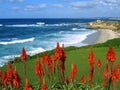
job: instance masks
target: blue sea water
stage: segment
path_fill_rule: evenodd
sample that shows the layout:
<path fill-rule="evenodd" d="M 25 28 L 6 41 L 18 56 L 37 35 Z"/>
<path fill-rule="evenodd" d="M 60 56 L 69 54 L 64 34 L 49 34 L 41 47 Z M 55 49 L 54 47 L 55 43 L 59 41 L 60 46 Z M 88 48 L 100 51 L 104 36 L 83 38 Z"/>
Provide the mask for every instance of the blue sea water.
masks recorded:
<path fill-rule="evenodd" d="M 94 30 L 91 30 L 87 29 L 88 27 L 85 23 L 93 21 L 96 21 L 96 19 L 0 19 L 0 66 L 1 66 L 8 62 L 9 59 L 20 55 L 22 47 L 24 47 L 29 55 L 34 55 L 34 54 L 55 48 L 56 42 L 64 43 L 66 47 L 67 46 L 77 46 L 79 43 L 79 46 L 87 45 L 90 43 L 83 43 L 82 41 L 86 39 L 88 35 L 92 34 L 98 31 Z"/>

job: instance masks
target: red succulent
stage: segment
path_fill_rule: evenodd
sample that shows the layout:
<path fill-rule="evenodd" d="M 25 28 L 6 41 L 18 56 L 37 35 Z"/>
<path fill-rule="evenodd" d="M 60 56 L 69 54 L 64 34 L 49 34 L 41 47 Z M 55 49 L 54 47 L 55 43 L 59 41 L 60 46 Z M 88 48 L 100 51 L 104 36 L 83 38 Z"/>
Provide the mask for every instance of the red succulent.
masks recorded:
<path fill-rule="evenodd" d="M 24 48 L 22 48 L 21 57 L 20 55 L 21 59 L 21 60 L 25 60 L 25 62 L 28 58 L 28 57 Z"/>
<path fill-rule="evenodd" d="M 43 83 L 41 87 L 41 90 L 48 90 L 48 89 L 45 83 L 45 77 L 43 80 Z"/>
<path fill-rule="evenodd" d="M 54 55 L 54 59 L 55 61 L 60 59 L 60 55 L 61 49 L 59 45 L 59 42 L 57 42 L 57 44 Z"/>
<path fill-rule="evenodd" d="M 49 72 L 52 72 L 54 69 L 54 67 L 52 59 L 50 55 L 48 53 L 47 57 L 48 67 Z"/>
<path fill-rule="evenodd" d="M 38 55 L 36 60 L 38 61 L 36 61 L 35 70 L 36 75 L 40 78 L 40 77 L 44 75 L 44 71 L 41 65 L 39 56 Z"/>
<path fill-rule="evenodd" d="M 102 64 L 101 61 L 102 60 L 98 60 L 97 66 L 99 67 L 97 68 L 100 68 Z"/>
<path fill-rule="evenodd" d="M 23 90 L 33 90 L 29 84 L 28 79 L 27 77 L 26 80 L 25 86 Z"/>
<path fill-rule="evenodd" d="M 93 65 L 95 62 L 95 57 L 92 49 L 91 47 L 90 52 L 88 56 L 88 61 L 89 65 Z"/>
<path fill-rule="evenodd" d="M 68 77 L 66 77 L 65 81 L 68 85 L 69 81 Z"/>
<path fill-rule="evenodd" d="M 91 82 L 92 80 L 92 78 L 91 74 L 88 74 L 88 82 Z"/>
<path fill-rule="evenodd" d="M 42 57 L 42 64 L 44 65 L 48 65 L 47 54 L 46 56 L 43 52 Z"/>
<path fill-rule="evenodd" d="M 80 80 L 81 83 L 85 83 L 85 79 L 86 80 L 84 76 L 83 74 Z"/>
<path fill-rule="evenodd" d="M 73 63 L 71 69 L 70 74 L 70 78 L 72 82 L 73 82 L 75 78 L 78 71 L 77 66 L 74 64 Z"/>
<path fill-rule="evenodd" d="M 104 75 L 103 73 L 104 79 L 103 84 L 104 88 L 107 84 L 107 80 L 109 76 L 108 67 L 107 65 L 106 68 L 104 70 Z"/>
<path fill-rule="evenodd" d="M 20 78 L 16 70 L 16 67 L 15 70 L 13 73 L 13 85 L 15 88 L 19 88 L 20 84 Z"/>
<path fill-rule="evenodd" d="M 4 72 L 2 77 L 2 81 L 5 86 L 9 84 L 8 83 L 7 72 Z"/>
<path fill-rule="evenodd" d="M 119 75 L 118 68 L 116 67 L 114 67 L 113 71 L 111 73 L 111 79 L 115 81 L 119 80 Z"/>
<path fill-rule="evenodd" d="M 106 55 L 106 59 L 113 62 L 116 60 L 116 54 L 113 48 L 111 47 L 110 46 Z"/>

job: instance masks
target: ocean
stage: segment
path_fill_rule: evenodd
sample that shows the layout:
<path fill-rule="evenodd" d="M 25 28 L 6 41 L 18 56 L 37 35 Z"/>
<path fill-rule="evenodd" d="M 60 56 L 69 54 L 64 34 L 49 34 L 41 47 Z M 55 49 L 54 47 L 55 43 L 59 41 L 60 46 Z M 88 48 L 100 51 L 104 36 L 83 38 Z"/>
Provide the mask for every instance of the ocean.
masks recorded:
<path fill-rule="evenodd" d="M 24 47 L 29 55 L 31 55 L 31 56 L 44 51 L 54 49 L 56 45 L 56 42 L 60 42 L 60 44 L 64 43 L 65 47 L 70 46 L 82 46 L 90 44 L 86 42 L 83 42 L 88 36 L 97 32 L 96 30 L 89 30 L 87 25 L 85 24 L 92 21 L 96 21 L 98 19 L 0 19 L 0 66 L 2 66 L 10 60 L 14 58 L 15 56 L 19 56 L 21 52 L 21 49 Z"/>

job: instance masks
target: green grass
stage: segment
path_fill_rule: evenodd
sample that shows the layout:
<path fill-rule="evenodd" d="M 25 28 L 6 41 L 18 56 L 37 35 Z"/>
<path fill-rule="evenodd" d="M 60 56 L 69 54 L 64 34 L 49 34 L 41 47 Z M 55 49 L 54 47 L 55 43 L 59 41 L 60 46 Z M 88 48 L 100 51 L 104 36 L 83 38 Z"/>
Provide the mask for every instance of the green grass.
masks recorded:
<path fill-rule="evenodd" d="M 114 49 L 117 55 L 117 60 L 115 61 L 115 65 L 116 64 L 120 63 L 120 38 L 116 39 L 110 40 L 102 44 L 91 45 L 82 47 L 73 47 L 73 46 L 65 48 L 66 53 L 67 57 L 66 61 L 65 62 L 66 69 L 65 71 L 65 75 L 69 77 L 69 73 L 71 68 L 71 64 L 73 63 L 77 63 L 76 64 L 78 68 L 78 72 L 77 75 L 76 80 L 80 80 L 80 78 L 83 74 L 87 77 L 88 72 L 89 68 L 89 66 L 87 60 L 87 55 L 88 57 L 90 47 L 93 47 L 93 50 L 96 58 L 96 62 L 99 59 L 101 59 L 102 63 L 102 66 L 100 75 L 99 79 L 100 77 L 100 83 L 99 83 L 100 85 L 103 81 L 103 71 L 106 64 L 106 53 L 109 46 L 113 46 Z M 35 68 L 36 59 L 34 55 L 33 57 L 29 57 L 31 58 L 27 61 L 27 73 L 29 80 L 30 84 L 35 87 L 38 85 L 38 81 L 36 76 L 34 72 L 34 66 Z M 23 66 L 22 62 L 18 62 L 20 63 L 15 63 L 12 65 L 16 65 L 17 69 L 18 72 L 21 78 L 22 84 L 21 82 L 21 87 L 25 86 L 24 85 L 25 79 L 24 79 L 25 77 L 23 73 Z M 95 64 L 95 71 L 94 80 L 92 80 L 96 83 L 98 79 L 97 74 L 97 68 Z M 55 50 L 53 50 L 45 52 L 48 54 L 48 53 L 52 55 L 53 55 L 54 51 Z M 7 67 L 6 65 L 0 68 L 3 71 L 5 71 Z M 120 89 L 120 80 L 117 85 L 117 89 Z M 41 58 L 41 54 L 37 54 L 40 55 L 40 59 Z M 47 85 L 49 85 L 48 83 Z"/>

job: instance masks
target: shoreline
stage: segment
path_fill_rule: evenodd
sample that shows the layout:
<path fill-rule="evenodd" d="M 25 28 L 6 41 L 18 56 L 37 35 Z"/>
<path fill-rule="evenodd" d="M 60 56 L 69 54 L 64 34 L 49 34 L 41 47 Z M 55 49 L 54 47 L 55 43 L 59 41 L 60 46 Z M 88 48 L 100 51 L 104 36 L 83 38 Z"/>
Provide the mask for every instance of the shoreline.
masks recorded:
<path fill-rule="evenodd" d="M 102 43 L 103 43 L 109 40 L 116 38 L 120 38 L 120 33 L 116 31 L 108 29 L 96 29 L 97 32 L 96 32 L 92 34 L 88 35 L 86 39 L 81 42 L 85 44 L 92 45 Z"/>
<path fill-rule="evenodd" d="M 86 39 L 81 42 L 88 45 L 92 45 L 96 40 L 100 34 L 100 31 L 96 30 L 96 32 L 92 34 L 88 35 Z"/>
<path fill-rule="evenodd" d="M 107 29 L 98 29 L 99 33 L 99 35 L 96 40 L 95 40 L 93 44 L 103 43 L 109 40 L 116 38 L 120 38 L 120 33 L 113 30 Z"/>

